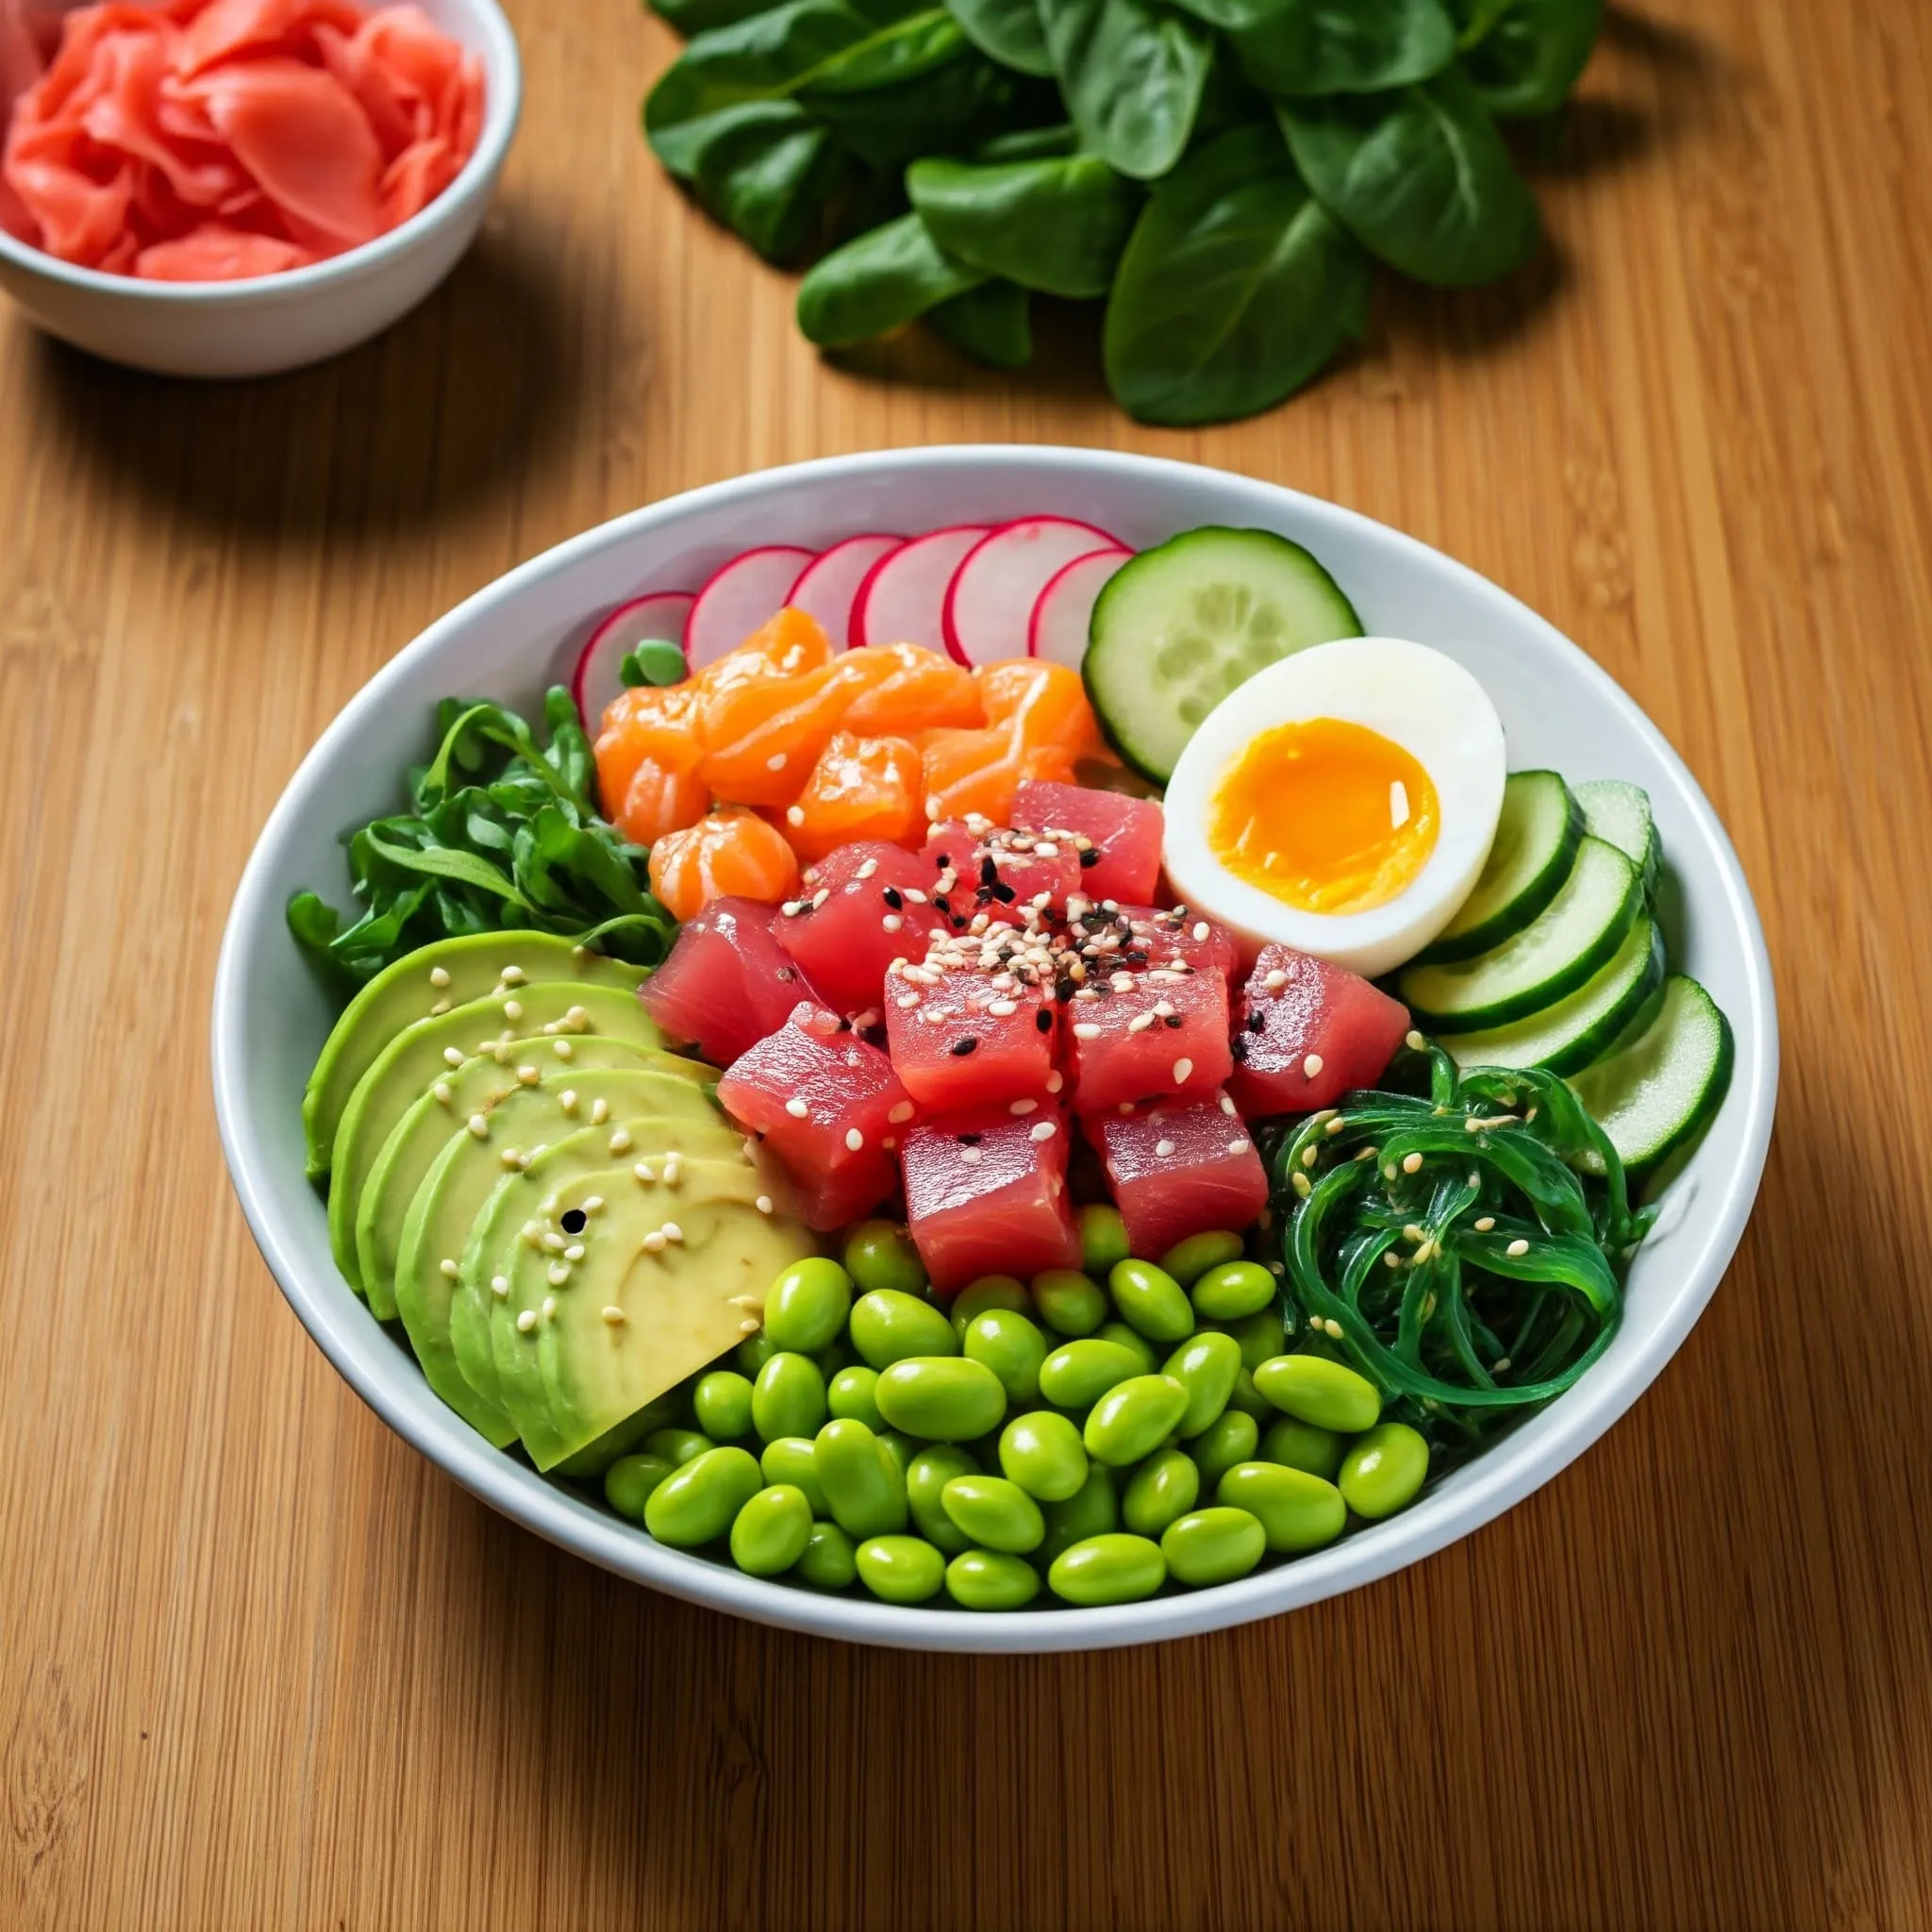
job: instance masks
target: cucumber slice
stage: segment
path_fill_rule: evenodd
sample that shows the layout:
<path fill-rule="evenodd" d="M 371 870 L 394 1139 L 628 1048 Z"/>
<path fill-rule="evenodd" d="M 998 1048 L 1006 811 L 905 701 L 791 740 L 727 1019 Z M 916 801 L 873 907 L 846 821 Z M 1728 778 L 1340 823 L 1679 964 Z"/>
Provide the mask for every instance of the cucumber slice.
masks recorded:
<path fill-rule="evenodd" d="M 1611 960 L 1589 982 L 1557 1005 L 1508 1026 L 1483 1032 L 1441 1036 L 1441 1042 L 1462 1067 L 1540 1068 L 1557 1074 L 1575 1074 L 1612 1050 L 1654 1003 L 1665 976 L 1665 949 L 1661 934 L 1648 914 L 1638 918 Z"/>
<path fill-rule="evenodd" d="M 1730 1080 L 1735 1050 L 1731 1026 L 1700 984 L 1683 974 L 1670 976 L 1651 1024 L 1628 1045 L 1576 1075 L 1571 1082 L 1580 1100 L 1602 1125 L 1626 1168 L 1639 1175 L 1655 1169 L 1700 1137 L 1722 1104 Z"/>
<path fill-rule="evenodd" d="M 1526 926 L 1549 906 L 1573 868 L 1585 826 L 1583 809 L 1559 774 L 1549 770 L 1514 773 L 1507 779 L 1494 840 L 1481 875 L 1465 903 L 1436 940 L 1418 958 L 1418 963 L 1447 963 L 1469 958 L 1491 949 Z"/>
<path fill-rule="evenodd" d="M 1654 891 L 1661 865 L 1662 848 L 1647 792 L 1632 783 L 1611 779 L 1587 781 L 1576 788 L 1576 798 L 1584 812 L 1589 833 L 1617 847 L 1639 867 L 1645 894 Z"/>
<path fill-rule="evenodd" d="M 1208 526 L 1185 533 L 1131 559 L 1105 585 L 1094 606 L 1083 672 L 1091 702 L 1108 737 L 1125 762 L 1156 783 L 1166 783 L 1184 747 L 1210 710 L 1234 689 L 1266 666 L 1310 645 L 1363 634 L 1355 609 L 1321 564 L 1303 547 L 1270 532 Z"/>
<path fill-rule="evenodd" d="M 1430 1031 L 1467 1032 L 1495 1028 L 1555 1006 L 1595 975 L 1622 945 L 1643 900 L 1637 868 L 1616 848 L 1586 834 L 1571 873 L 1545 911 L 1521 932 L 1472 960 L 1445 965 L 1409 965 L 1397 975 L 1396 990 L 1419 1026 Z"/>

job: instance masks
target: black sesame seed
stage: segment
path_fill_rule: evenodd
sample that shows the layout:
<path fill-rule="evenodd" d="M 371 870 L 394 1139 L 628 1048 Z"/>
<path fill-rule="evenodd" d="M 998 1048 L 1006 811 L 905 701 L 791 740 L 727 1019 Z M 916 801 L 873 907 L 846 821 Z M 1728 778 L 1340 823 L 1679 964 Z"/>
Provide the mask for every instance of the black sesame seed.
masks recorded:
<path fill-rule="evenodd" d="M 951 924 L 956 930 L 965 930 L 969 923 L 966 917 L 958 915 L 952 915 Z"/>
<path fill-rule="evenodd" d="M 937 870 L 943 871 L 952 868 L 953 862 L 950 854 L 942 852 L 937 858 Z"/>
<path fill-rule="evenodd" d="M 1016 890 L 1011 886 L 1002 881 L 991 885 L 990 889 L 991 897 L 1003 904 L 1012 903 L 1017 896 Z"/>
<path fill-rule="evenodd" d="M 889 887 L 883 890 L 882 895 L 885 903 L 894 910 L 900 909 L 905 902 L 897 889 Z"/>
<path fill-rule="evenodd" d="M 1102 854 L 1096 849 L 1090 846 L 1079 853 L 1079 863 L 1083 869 L 1091 868 L 1099 864 L 1102 860 Z"/>
<path fill-rule="evenodd" d="M 788 966 L 784 966 L 776 969 L 775 977 L 782 982 L 789 983 L 796 978 L 795 970 Z"/>
<path fill-rule="evenodd" d="M 565 1233 L 575 1235 L 581 1233 L 587 1225 L 588 1217 L 584 1209 L 573 1208 L 565 1211 L 560 1218 L 560 1225 Z"/>
<path fill-rule="evenodd" d="M 1244 1062 L 1248 1056 L 1248 1041 L 1245 1035 L 1238 1034 L 1232 1038 L 1230 1044 L 1232 1058 L 1238 1062 Z"/>
<path fill-rule="evenodd" d="M 976 1132 L 967 1132 L 958 1136 L 958 1142 L 963 1145 L 974 1146 L 979 1145 L 983 1136 Z"/>
<path fill-rule="evenodd" d="M 1177 1013 L 1163 1016 L 1166 1025 L 1171 1028 L 1177 1029 L 1183 1025 L 1183 1017 Z"/>
<path fill-rule="evenodd" d="M 942 914 L 951 915 L 951 907 L 947 898 L 942 895 L 935 895 L 930 902 L 933 907 Z"/>
<path fill-rule="evenodd" d="M 976 1037 L 967 1036 L 955 1041 L 949 1050 L 952 1056 L 963 1058 L 971 1055 L 976 1049 L 977 1041 Z"/>
<path fill-rule="evenodd" d="M 996 863 L 991 856 L 982 858 L 980 868 L 980 878 L 983 885 L 991 886 L 998 877 Z"/>
<path fill-rule="evenodd" d="M 1257 1010 L 1250 1013 L 1245 1023 L 1249 1032 L 1257 1035 L 1265 1031 L 1265 1019 L 1262 1013 Z"/>
<path fill-rule="evenodd" d="M 1127 949 L 1121 956 L 1124 963 L 1129 966 L 1146 966 L 1149 961 L 1149 955 L 1144 951 L 1134 949 Z"/>
<path fill-rule="evenodd" d="M 1053 1015 L 1047 1008 L 1041 1008 L 1036 1013 L 1036 1029 L 1042 1034 L 1052 1032 L 1054 1024 Z"/>
<path fill-rule="evenodd" d="M 851 1030 L 853 1022 L 848 1018 L 841 1017 L 838 1020 L 835 1031 L 841 1032 Z"/>

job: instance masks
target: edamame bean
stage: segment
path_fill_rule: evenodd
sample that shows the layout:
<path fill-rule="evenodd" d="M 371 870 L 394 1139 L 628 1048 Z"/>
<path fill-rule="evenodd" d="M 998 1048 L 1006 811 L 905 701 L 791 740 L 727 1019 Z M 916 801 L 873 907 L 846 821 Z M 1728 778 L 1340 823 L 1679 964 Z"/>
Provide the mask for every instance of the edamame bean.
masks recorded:
<path fill-rule="evenodd" d="M 1334 1432 L 1287 1416 L 1271 1424 L 1261 1438 L 1257 1459 L 1300 1470 L 1332 1482 L 1341 1465 L 1345 1445 L 1342 1438 Z"/>
<path fill-rule="evenodd" d="M 978 1278 L 964 1289 L 954 1299 L 948 1311 L 954 1329 L 963 1339 L 973 1321 L 987 1310 L 999 1310 L 1026 1315 L 1031 1315 L 1033 1306 L 1028 1291 L 1023 1283 L 1013 1276 L 994 1274 Z"/>
<path fill-rule="evenodd" d="M 895 1534 L 875 1536 L 860 1543 L 855 1556 L 860 1579 L 880 1600 L 898 1605 L 911 1605 L 925 1602 L 942 1588 L 947 1561 L 940 1550 L 922 1538 Z"/>
<path fill-rule="evenodd" d="M 1279 1294 L 1279 1284 L 1265 1267 L 1249 1259 L 1229 1258 L 1202 1272 L 1191 1285 L 1191 1298 L 1199 1317 L 1230 1323 L 1251 1317 L 1270 1307 Z"/>
<path fill-rule="evenodd" d="M 904 1528 L 908 1514 L 905 1480 L 871 1428 L 854 1418 L 827 1423 L 815 1437 L 814 1454 L 819 1480 L 834 1521 L 854 1539 L 896 1532 Z"/>
<path fill-rule="evenodd" d="M 1034 1276 L 1031 1293 L 1042 1322 L 1058 1335 L 1075 1338 L 1091 1335 L 1107 1320 L 1109 1305 L 1103 1290 L 1086 1274 L 1072 1270 L 1055 1270 Z"/>
<path fill-rule="evenodd" d="M 1121 1500 L 1121 1518 L 1128 1530 L 1143 1537 L 1158 1538 L 1170 1524 L 1193 1508 L 1200 1495 L 1201 1474 L 1191 1457 L 1176 1449 L 1153 1454 L 1135 1471 Z"/>
<path fill-rule="evenodd" d="M 907 1230 L 894 1223 L 875 1219 L 859 1223 L 848 1236 L 844 1250 L 844 1265 L 859 1291 L 892 1291 L 917 1296 L 927 1287 L 927 1273 Z"/>
<path fill-rule="evenodd" d="M 945 1573 L 946 1588 L 956 1602 L 967 1609 L 986 1611 L 1013 1610 L 1025 1607 L 1039 1592 L 1041 1581 L 1034 1567 L 1018 1556 L 971 1548 L 954 1557 Z"/>
<path fill-rule="evenodd" d="M 1113 1387 L 1145 1371 L 1139 1356 L 1118 1343 L 1095 1337 L 1069 1341 L 1053 1350 L 1043 1360 L 1039 1374 L 1040 1391 L 1047 1400 L 1065 1409 L 1084 1409 Z"/>
<path fill-rule="evenodd" d="M 1070 1418 L 1051 1410 L 1036 1410 L 1013 1417 L 1006 1425 L 997 1442 L 997 1460 L 1006 1476 L 1041 1503 L 1061 1503 L 1075 1495 L 1088 1478 L 1090 1464 L 1078 1428 Z"/>
<path fill-rule="evenodd" d="M 1123 1219 L 1117 1209 L 1108 1203 L 1085 1207 L 1079 1210 L 1078 1222 L 1082 1246 L 1082 1268 L 1089 1275 L 1104 1278 L 1114 1265 L 1128 1258 L 1132 1252 Z"/>
<path fill-rule="evenodd" d="M 1391 1515 L 1410 1505 L 1427 1478 L 1430 1453 L 1426 1440 L 1411 1426 L 1397 1423 L 1381 1424 L 1359 1437 L 1348 1450 L 1340 1468 L 1339 1486 L 1345 1502 L 1358 1515 L 1373 1521 Z"/>
<path fill-rule="evenodd" d="M 1183 1441 L 1202 1435 L 1225 1409 L 1241 1367 L 1238 1344 L 1226 1334 L 1211 1331 L 1196 1334 L 1180 1344 L 1168 1358 L 1161 1372 L 1181 1384 L 1187 1392 L 1187 1405 L 1176 1429 Z"/>
<path fill-rule="evenodd" d="M 1171 1576 L 1191 1587 L 1207 1587 L 1232 1581 L 1253 1571 L 1266 1551 L 1266 1536 L 1262 1524 L 1244 1508 L 1224 1506 L 1191 1512 L 1171 1524 L 1161 1535 L 1160 1545 Z"/>
<path fill-rule="evenodd" d="M 644 1505 L 644 1523 L 651 1535 L 672 1547 L 690 1548 L 708 1543 L 725 1534 L 741 1507 L 763 1486 L 758 1466 L 747 1451 L 735 1445 L 710 1449 L 677 1468 L 652 1491 Z"/>
<path fill-rule="evenodd" d="M 1264 1462 L 1243 1461 L 1224 1472 L 1214 1491 L 1219 1503 L 1246 1510 L 1262 1524 L 1268 1549 L 1277 1554 L 1300 1554 L 1324 1546 L 1341 1534 L 1346 1521 L 1346 1504 L 1336 1486 L 1305 1471 Z"/>
<path fill-rule="evenodd" d="M 1178 1283 L 1167 1272 L 1149 1262 L 1130 1259 L 1114 1264 L 1108 1276 L 1112 1298 L 1124 1320 L 1151 1341 L 1172 1344 L 1191 1333 L 1195 1324 L 1194 1310 Z"/>
<path fill-rule="evenodd" d="M 644 1448 L 647 1452 L 663 1457 L 676 1467 L 691 1460 L 716 1446 L 710 1439 L 698 1431 L 676 1428 L 665 1428 L 654 1431 L 645 1439 Z"/>
<path fill-rule="evenodd" d="M 941 1498 L 945 1486 L 957 1477 L 977 1475 L 977 1466 L 964 1449 L 954 1445 L 936 1445 L 921 1451 L 906 1471 L 908 1501 L 913 1522 L 920 1533 L 942 1551 L 953 1555 L 966 1550 L 971 1540 L 955 1525 Z"/>
<path fill-rule="evenodd" d="M 1256 1387 L 1252 1374 L 1243 1366 L 1238 1371 L 1228 1398 L 1228 1407 L 1246 1414 L 1259 1424 L 1275 1417 L 1278 1413 Z"/>
<path fill-rule="evenodd" d="M 831 1377 L 827 1385 L 827 1409 L 833 1419 L 858 1419 L 875 1431 L 884 1425 L 877 1410 L 874 1393 L 878 1372 L 860 1363 L 841 1370 Z"/>
<path fill-rule="evenodd" d="M 649 1452 L 621 1457 L 606 1473 L 604 1483 L 606 1501 L 616 1513 L 634 1523 L 643 1523 L 646 1501 L 658 1486 L 674 1473 L 675 1466 L 669 1458 Z"/>
<path fill-rule="evenodd" d="M 881 1415 L 890 1425 L 931 1441 L 962 1442 L 983 1435 L 997 1427 L 1007 1408 L 1006 1393 L 993 1371 L 982 1362 L 956 1356 L 908 1357 L 882 1370 L 874 1394 Z"/>
<path fill-rule="evenodd" d="M 752 1390 L 752 1424 L 763 1441 L 792 1436 L 813 1436 L 828 1418 L 825 1383 L 817 1364 L 808 1356 L 783 1351 L 773 1356 L 760 1371 Z"/>
<path fill-rule="evenodd" d="M 1164 1374 L 1135 1376 L 1105 1393 L 1092 1407 L 1083 1431 L 1083 1443 L 1091 1458 L 1115 1468 L 1136 1462 L 1152 1453 L 1177 1425 L 1188 1404 L 1188 1390 L 1179 1382 Z"/>
<path fill-rule="evenodd" d="M 759 1466 L 766 1486 L 787 1484 L 803 1491 L 814 1518 L 826 1517 L 829 1508 L 818 1475 L 814 1441 L 808 1437 L 777 1438 L 763 1446 Z"/>
<path fill-rule="evenodd" d="M 1211 1493 L 1225 1470 L 1255 1457 L 1258 1441 L 1258 1425 L 1253 1416 L 1231 1407 L 1199 1437 L 1191 1441 L 1188 1452 L 1200 1471 L 1203 1487 Z"/>
<path fill-rule="evenodd" d="M 1021 1555 L 1037 1548 L 1044 1539 L 1045 1524 L 1038 1503 L 1016 1484 L 1006 1478 L 974 1474 L 958 1475 L 946 1483 L 941 1491 L 941 1505 L 949 1518 L 969 1543 L 1003 1553 Z"/>
<path fill-rule="evenodd" d="M 1138 1360 L 1137 1374 L 1151 1374 L 1156 1372 L 1160 1358 L 1151 1342 L 1136 1329 L 1121 1320 L 1112 1320 L 1103 1324 L 1093 1339 L 1111 1342 L 1127 1350 Z"/>
<path fill-rule="evenodd" d="M 903 1481 L 912 1462 L 927 1444 L 901 1431 L 887 1428 L 875 1432 L 881 1449 L 897 1471 Z"/>
<path fill-rule="evenodd" d="M 1050 1564 L 1065 1550 L 1084 1541 L 1115 1530 L 1119 1522 L 1119 1506 L 1111 1477 L 1106 1468 L 1093 1465 L 1080 1490 L 1066 1500 L 1046 1505 L 1042 1511 L 1046 1525 L 1045 1537 L 1034 1558 L 1038 1563 Z"/>
<path fill-rule="evenodd" d="M 1346 1365 L 1308 1354 L 1276 1356 L 1254 1372 L 1257 1389 L 1277 1408 L 1299 1420 L 1347 1434 L 1360 1433 L 1375 1424 L 1381 1410 L 1381 1395 L 1373 1383 Z"/>
<path fill-rule="evenodd" d="M 1210 1270 L 1240 1258 L 1245 1250 L 1241 1236 L 1229 1231 L 1217 1230 L 1194 1235 L 1181 1241 L 1160 1257 L 1160 1267 L 1185 1289 L 1190 1287 Z"/>
<path fill-rule="evenodd" d="M 735 1358 L 741 1372 L 753 1381 L 771 1357 L 778 1352 L 778 1345 L 761 1326 L 758 1332 L 746 1338 L 735 1350 Z"/>
<path fill-rule="evenodd" d="M 801 1581 L 817 1590 L 832 1591 L 847 1589 L 857 1578 L 855 1544 L 845 1530 L 832 1521 L 814 1521 L 805 1550 L 794 1566 L 793 1574 Z"/>
<path fill-rule="evenodd" d="M 990 1368 L 1000 1381 L 1009 1405 L 1015 1408 L 1033 1406 L 1039 1399 L 1039 1373 L 1049 1347 L 1039 1327 L 1024 1313 L 994 1307 L 975 1316 L 963 1332 L 964 1356 Z"/>
<path fill-rule="evenodd" d="M 1283 1353 L 1286 1341 L 1285 1323 L 1278 1307 L 1270 1306 L 1245 1317 L 1230 1321 L 1226 1328 L 1240 1345 L 1243 1368 L 1251 1372 L 1262 1363 Z"/>
<path fill-rule="evenodd" d="M 811 1507 L 804 1491 L 795 1485 L 779 1484 L 761 1489 L 745 1502 L 731 1524 L 729 1545 L 734 1563 L 746 1574 L 760 1576 L 776 1575 L 791 1568 L 803 1554 L 810 1538 L 813 1522 Z"/>
<path fill-rule="evenodd" d="M 841 1336 L 853 1298 L 853 1278 L 838 1262 L 820 1257 L 808 1257 L 781 1270 L 767 1294 L 763 1317 L 765 1330 L 780 1349 L 808 1355 L 826 1346 Z"/>
<path fill-rule="evenodd" d="M 944 1313 L 914 1296 L 892 1289 L 868 1291 L 852 1306 L 848 1329 L 853 1345 L 863 1361 L 881 1373 L 897 1361 L 915 1357 L 958 1356 L 960 1341 Z"/>
<path fill-rule="evenodd" d="M 729 1370 L 713 1370 L 700 1378 L 692 1392 L 692 1409 L 700 1430 L 715 1441 L 734 1441 L 750 1433 L 753 1421 L 753 1385 L 744 1375 Z"/>
<path fill-rule="evenodd" d="M 857 1357 L 847 1340 L 842 1334 L 824 1347 L 810 1352 L 811 1357 L 828 1383 L 832 1375 L 857 1362 Z"/>
<path fill-rule="evenodd" d="M 1166 1578 L 1166 1562 L 1158 1544 L 1141 1536 L 1113 1532 L 1091 1537 L 1062 1551 L 1051 1563 L 1048 1579 L 1050 1589 L 1067 1602 L 1081 1607 L 1097 1607 L 1140 1601 L 1157 1592 Z"/>

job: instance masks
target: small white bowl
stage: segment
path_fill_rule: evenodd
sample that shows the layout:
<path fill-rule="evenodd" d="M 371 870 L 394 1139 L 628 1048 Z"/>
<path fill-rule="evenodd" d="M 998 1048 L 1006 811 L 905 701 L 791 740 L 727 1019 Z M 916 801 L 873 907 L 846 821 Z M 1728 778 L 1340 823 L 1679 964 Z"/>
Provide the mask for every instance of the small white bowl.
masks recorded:
<path fill-rule="evenodd" d="M 521 114 L 522 70 L 514 33 L 495 0 L 418 0 L 437 26 L 482 57 L 485 79 L 484 121 L 475 154 L 444 192 L 404 225 L 341 256 L 280 275 L 219 283 L 165 283 L 104 273 L 65 263 L 0 229 L 0 284 L 36 325 L 62 340 L 111 361 L 163 375 L 205 378 L 240 378 L 281 373 L 336 356 L 380 333 L 424 300 L 445 277 L 475 240 Z"/>
<path fill-rule="evenodd" d="M 1555 1475 L 1632 1406 L 1681 1343 L 1728 1265 L 1755 1199 L 1772 1127 L 1778 1063 L 1777 1017 L 1761 927 L 1730 841 L 1692 775 L 1636 704 L 1582 652 L 1509 594 L 1429 547 L 1357 514 L 1270 484 L 1191 465 L 1104 451 L 1015 446 L 935 448 L 850 456 L 757 474 L 663 501 L 566 542 L 478 592 L 395 657 L 345 708 L 302 764 L 269 820 L 239 886 L 217 970 L 212 1025 L 213 1076 L 220 1128 L 234 1184 L 261 1251 L 298 1316 L 339 1371 L 391 1425 L 469 1491 L 525 1526 L 600 1566 L 683 1598 L 775 1625 L 858 1641 L 930 1650 L 1038 1652 L 1125 1645 L 1232 1625 L 1322 1599 L 1396 1571 L 1481 1526 Z M 406 1347 L 383 1330 L 332 1266 L 324 1203 L 305 1178 L 300 1098 L 334 1014 L 284 925 L 290 893 L 308 885 L 348 907 L 340 832 L 396 807 L 404 768 L 428 755 L 435 701 L 448 692 L 494 697 L 529 711 L 548 684 L 563 681 L 597 617 L 640 591 L 695 587 L 713 567 L 756 542 L 824 546 L 855 531 L 992 522 L 1032 510 L 1094 522 L 1140 548 L 1203 523 L 1272 528 L 1307 544 L 1331 571 L 1371 631 L 1437 644 L 1478 675 L 1499 708 L 1513 767 L 1554 766 L 1574 781 L 1617 775 L 1649 790 L 1674 887 L 1663 910 L 1674 966 L 1699 978 L 1729 1016 L 1738 1041 L 1734 1082 L 1707 1136 L 1667 1193 L 1660 1225 L 1630 1269 L 1624 1323 L 1607 1351 L 1571 1391 L 1436 1485 L 1403 1514 L 1232 1584 L 1115 1607 L 988 1615 L 817 1594 L 665 1547 L 581 1495 L 491 1448 L 434 1396 Z"/>

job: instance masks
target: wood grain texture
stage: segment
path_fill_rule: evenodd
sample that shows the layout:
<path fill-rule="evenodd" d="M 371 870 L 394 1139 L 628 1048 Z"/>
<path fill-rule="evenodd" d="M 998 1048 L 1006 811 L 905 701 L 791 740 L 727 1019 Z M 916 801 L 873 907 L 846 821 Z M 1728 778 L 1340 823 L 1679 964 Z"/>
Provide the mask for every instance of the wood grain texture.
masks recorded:
<path fill-rule="evenodd" d="M 1055 323 L 1037 373 L 1001 381 L 915 345 L 823 365 L 790 327 L 791 288 L 679 201 L 638 139 L 636 102 L 674 43 L 627 0 L 515 0 L 528 67 L 527 120 L 484 242 L 445 291 L 381 342 L 309 375 L 230 390 L 172 385 L 106 370 L 0 319 L 0 1920 L 7 1927 L 744 1927 L 1915 1926 L 1932 1923 L 1932 1303 L 1924 1257 L 1932 817 L 1932 17 L 1917 0 L 1648 0 L 1615 13 L 1569 127 L 1538 170 L 1553 246 L 1509 289 L 1453 300 L 1385 292 L 1366 348 L 1305 398 L 1256 423 L 1196 435 L 1137 431 L 1105 399 L 1088 324 Z M 1687 756 L 1731 828 L 1769 924 L 1787 1034 L 1782 1121 L 1757 1214 L 1728 1280 L 1674 1365 L 1607 1441 L 1507 1518 L 1401 1577 L 1285 1620 L 1149 1651 L 1047 1660 L 916 1659 L 775 1636 L 626 1588 L 510 1529 L 391 1438 L 309 1346 L 254 1252 L 224 1177 L 206 1073 L 206 1022 L 221 920 L 257 826 L 325 721 L 422 625 L 514 562 L 624 508 L 752 467 L 832 451 L 959 439 L 1065 441 L 1170 452 L 1298 485 L 1410 529 L 1524 595 L 1620 677 Z"/>

